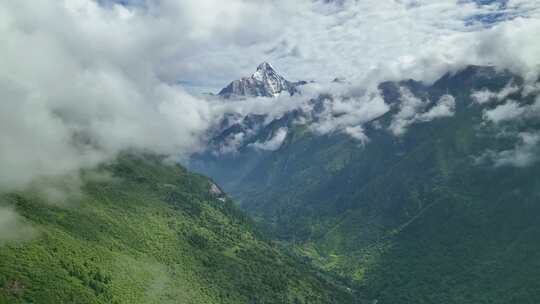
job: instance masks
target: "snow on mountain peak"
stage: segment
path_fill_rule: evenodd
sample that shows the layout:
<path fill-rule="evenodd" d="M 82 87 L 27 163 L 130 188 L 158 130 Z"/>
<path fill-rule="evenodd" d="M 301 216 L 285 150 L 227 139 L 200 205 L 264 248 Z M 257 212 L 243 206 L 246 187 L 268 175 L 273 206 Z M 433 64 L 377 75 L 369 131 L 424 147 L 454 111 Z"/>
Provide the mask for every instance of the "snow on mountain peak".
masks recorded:
<path fill-rule="evenodd" d="M 256 71 L 251 77 L 260 81 L 264 81 L 265 78 L 269 78 L 270 75 L 274 75 L 275 78 L 284 78 L 279 75 L 278 75 L 272 65 L 266 62 L 262 62 L 257 68 Z"/>
<path fill-rule="evenodd" d="M 276 72 L 273 66 L 269 62 L 264 62 L 259 64 L 255 72 L 249 77 L 245 77 L 239 80 L 236 80 L 232 82 L 226 87 L 219 92 L 219 95 L 226 98 L 235 97 L 253 96 L 276 97 L 280 95 L 283 91 L 287 91 L 291 95 L 295 93 L 297 84 L 288 81 Z"/>

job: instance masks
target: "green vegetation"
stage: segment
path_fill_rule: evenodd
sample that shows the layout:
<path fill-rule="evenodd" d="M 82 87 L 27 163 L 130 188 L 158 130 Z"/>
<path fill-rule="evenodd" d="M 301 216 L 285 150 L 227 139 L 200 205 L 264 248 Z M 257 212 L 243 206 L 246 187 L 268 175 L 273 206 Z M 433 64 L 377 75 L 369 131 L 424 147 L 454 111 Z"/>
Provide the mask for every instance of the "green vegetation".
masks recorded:
<path fill-rule="evenodd" d="M 37 192 L 29 191 L 5 194 L 0 204 L 13 206 L 36 231 L 31 240 L 9 242 L 0 246 L 0 303 L 243 303 L 352 303 L 352 295 L 339 283 L 315 271 L 303 262 L 261 239 L 252 229 L 249 219 L 221 194 L 211 191 L 211 182 L 204 177 L 190 173 L 178 166 L 166 165 L 158 157 L 123 155 L 116 163 L 82 173 L 82 197 L 61 207 L 45 201 Z"/>
<path fill-rule="evenodd" d="M 39 190 L 10 193 L 2 196 L 0 207 L 11 206 L 33 227 L 33 238 L 0 244 L 0 303 L 280 303 L 477 304 L 540 303 L 540 244 L 537 239 L 540 234 L 540 162 L 525 167 L 495 166 L 481 157 L 488 151 L 504 151 L 515 147 L 517 138 L 499 135 L 540 130 L 540 125 L 520 122 L 496 126 L 482 121 L 483 110 L 496 104 L 480 105 L 472 103 L 470 92 L 485 87 L 497 92 L 508 83 L 510 77 L 474 73 L 474 69 L 445 77 L 428 88 L 410 81 L 402 84 L 433 100 L 448 92 L 456 98 L 455 116 L 412 125 L 406 134 L 397 138 L 386 130 L 396 110 L 396 100 L 386 100 L 393 105 L 389 113 L 378 120 L 377 126 L 365 126 L 371 142 L 363 147 L 345 134 L 315 136 L 303 126 L 291 127 L 284 145 L 276 152 L 259 154 L 251 151 L 208 165 L 241 202 L 267 235 L 280 241 L 265 241 L 247 217 L 205 177 L 190 173 L 181 167 L 166 165 L 158 157 L 123 155 L 115 163 L 82 173 L 82 195 L 64 206 L 47 202 Z M 533 97 L 523 98 L 519 92 L 510 97 L 523 103 L 532 103 Z"/>
<path fill-rule="evenodd" d="M 482 105 L 474 104 L 470 97 L 471 91 L 487 88 L 495 92 L 501 90 L 511 79 L 511 74 L 494 75 L 474 67 L 453 75 L 448 75 L 428 88 L 410 81 L 401 83 L 420 95 L 435 100 L 447 92 L 456 98 L 456 114 L 452 117 L 412 125 L 406 134 L 400 137 L 393 136 L 385 129 L 395 113 L 397 100 L 390 98 L 387 102 L 394 105 L 390 112 L 377 121 L 381 127 L 365 126 L 370 142 L 363 148 L 345 134 L 315 136 L 299 128 L 290 130 L 288 141 L 275 153 L 263 156 L 251 172 L 229 189 L 242 203 L 244 208 L 259 221 L 269 234 L 282 240 L 283 245 L 304 256 L 321 269 L 332 271 L 351 280 L 367 303 L 389 304 L 430 303 L 483 304 L 540 303 L 540 244 L 537 239 L 540 234 L 540 165 L 536 163 L 524 168 L 496 167 L 491 163 L 478 161 L 486 152 L 512 149 L 517 142 L 511 137 L 500 136 L 502 129 L 506 133 L 538 131 L 539 125 L 520 123 L 497 126 L 482 122 L 482 110 L 497 104 Z M 525 98 L 518 92 L 509 98 L 531 104 L 533 97 Z"/>

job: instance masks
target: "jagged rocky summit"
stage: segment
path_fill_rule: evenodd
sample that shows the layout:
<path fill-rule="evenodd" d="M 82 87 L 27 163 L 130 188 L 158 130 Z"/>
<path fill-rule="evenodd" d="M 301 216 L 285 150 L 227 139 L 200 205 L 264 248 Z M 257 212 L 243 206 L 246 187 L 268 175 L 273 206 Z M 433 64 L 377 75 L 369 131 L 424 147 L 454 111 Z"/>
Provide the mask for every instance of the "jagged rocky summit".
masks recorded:
<path fill-rule="evenodd" d="M 296 87 L 306 84 L 306 81 L 290 82 L 276 72 L 272 65 L 266 62 L 263 62 L 258 66 L 256 71 L 251 76 L 232 81 L 229 85 L 221 90 L 218 95 L 225 98 L 246 97 L 277 97 L 283 92 L 287 92 L 292 95 L 298 92 Z"/>

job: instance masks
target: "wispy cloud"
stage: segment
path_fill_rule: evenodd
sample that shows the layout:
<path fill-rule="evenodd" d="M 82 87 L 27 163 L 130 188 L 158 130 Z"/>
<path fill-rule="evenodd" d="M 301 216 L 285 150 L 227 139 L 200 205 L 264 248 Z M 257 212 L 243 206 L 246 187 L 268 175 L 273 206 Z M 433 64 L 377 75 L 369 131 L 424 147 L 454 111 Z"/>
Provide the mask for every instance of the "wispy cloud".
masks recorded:
<path fill-rule="evenodd" d="M 523 132 L 518 134 L 518 140 L 514 147 L 511 149 L 500 151 L 496 151 L 490 150 L 483 154 L 478 160 L 480 162 L 491 161 L 495 167 L 511 166 L 518 167 L 526 167 L 539 160 L 540 144 L 540 133 Z"/>
<path fill-rule="evenodd" d="M 0 207 L 0 246 L 9 241 L 16 241 L 25 240 L 30 238 L 34 236 L 37 232 L 32 226 L 25 222 L 24 218 L 17 214 L 13 209 L 6 207 Z"/>
<path fill-rule="evenodd" d="M 498 105 L 493 108 L 488 108 L 483 111 L 483 117 L 484 121 L 489 122 L 496 124 L 507 122 L 514 122 L 524 120 L 538 120 L 540 117 L 540 96 L 537 96 L 535 101 L 530 104 L 524 104 L 514 100 L 507 100 L 503 103 Z"/>
<path fill-rule="evenodd" d="M 492 101 L 501 101 L 507 98 L 508 96 L 517 92 L 521 89 L 511 81 L 499 92 L 493 92 L 486 88 L 476 91 L 471 92 L 471 99 L 478 104 L 485 104 Z"/>
<path fill-rule="evenodd" d="M 404 87 L 400 87 L 401 98 L 400 96 L 399 110 L 392 118 L 389 129 L 394 135 L 399 136 L 405 134 L 409 126 L 416 123 L 423 122 L 428 122 L 435 119 L 453 116 L 455 111 L 455 98 L 452 96 L 447 94 L 440 97 L 436 103 L 432 105 L 430 101 L 416 96 L 408 89 Z M 427 108 L 431 105 L 430 109 Z"/>
<path fill-rule="evenodd" d="M 279 129 L 275 131 L 272 137 L 264 142 L 258 141 L 249 145 L 249 146 L 254 148 L 258 150 L 269 151 L 274 151 L 280 148 L 286 138 L 288 132 L 287 128 L 279 128 Z"/>

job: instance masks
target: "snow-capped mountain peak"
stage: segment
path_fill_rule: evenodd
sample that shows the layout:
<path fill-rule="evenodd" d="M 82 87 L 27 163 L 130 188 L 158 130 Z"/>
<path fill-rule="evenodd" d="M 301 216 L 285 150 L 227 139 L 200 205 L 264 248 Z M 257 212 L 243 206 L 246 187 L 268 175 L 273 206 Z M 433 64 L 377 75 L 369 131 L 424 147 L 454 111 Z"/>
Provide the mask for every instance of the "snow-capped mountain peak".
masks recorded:
<path fill-rule="evenodd" d="M 277 73 L 271 64 L 267 62 L 263 62 L 258 66 L 256 71 L 251 77 L 260 81 L 265 81 L 263 80 L 269 76 L 267 75 L 274 75 L 281 78 L 284 78 L 277 74 Z"/>
<path fill-rule="evenodd" d="M 273 66 L 269 62 L 264 62 L 259 65 L 254 73 L 248 77 L 244 77 L 239 80 L 236 80 L 232 82 L 226 87 L 219 92 L 219 95 L 226 98 L 239 97 L 255 97 L 259 96 L 266 97 L 276 97 L 286 90 L 291 95 L 296 92 L 296 86 L 304 82 L 294 83 L 289 81 L 277 73 Z"/>

